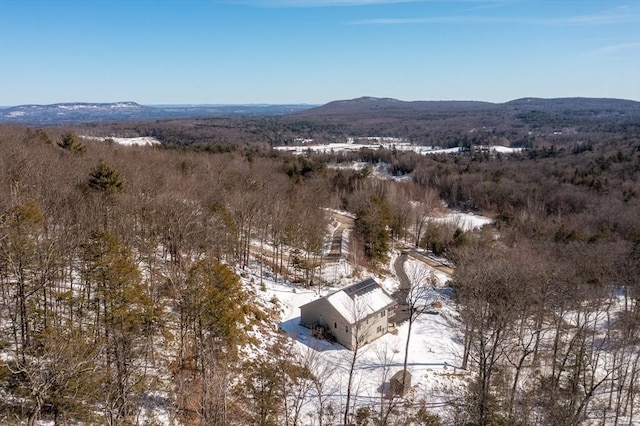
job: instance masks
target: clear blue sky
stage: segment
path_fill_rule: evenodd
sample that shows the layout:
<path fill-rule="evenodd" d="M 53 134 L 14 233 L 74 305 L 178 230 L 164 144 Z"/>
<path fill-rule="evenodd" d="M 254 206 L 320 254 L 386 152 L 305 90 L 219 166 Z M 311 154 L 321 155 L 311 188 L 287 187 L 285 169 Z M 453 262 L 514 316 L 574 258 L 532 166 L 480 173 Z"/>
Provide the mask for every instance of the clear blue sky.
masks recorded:
<path fill-rule="evenodd" d="M 407 100 L 478 100 L 501 102 L 521 97 L 611 97 L 640 100 L 640 0 L 623 0 L 295 0 L 0 0 L 0 105 L 85 101 L 89 102 L 134 101 L 145 104 L 194 103 L 319 103 L 362 96 L 392 97 Z"/>

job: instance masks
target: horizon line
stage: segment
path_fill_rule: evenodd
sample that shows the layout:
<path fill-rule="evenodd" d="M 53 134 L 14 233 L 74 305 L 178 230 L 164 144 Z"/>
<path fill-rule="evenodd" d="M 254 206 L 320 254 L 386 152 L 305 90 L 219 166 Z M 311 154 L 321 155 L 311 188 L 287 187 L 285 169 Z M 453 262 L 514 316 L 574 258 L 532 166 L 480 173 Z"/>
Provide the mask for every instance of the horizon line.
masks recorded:
<path fill-rule="evenodd" d="M 336 99 L 325 102 L 243 102 L 234 103 L 232 102 L 211 103 L 207 102 L 197 103 L 165 103 L 161 102 L 145 103 L 130 100 L 116 101 L 66 101 L 47 103 L 30 103 L 8 104 L 0 105 L 2 109 L 24 106 L 46 106 L 76 104 L 102 104 L 107 105 L 114 104 L 133 103 L 137 105 L 151 107 L 217 107 L 250 106 L 256 107 L 263 106 L 283 106 L 292 105 L 319 106 L 334 102 L 359 100 L 364 99 L 389 100 L 404 102 L 472 102 L 498 104 L 506 103 L 518 100 L 531 99 L 549 100 L 568 99 L 601 99 L 622 100 L 636 102 L 640 102 L 640 99 L 611 97 L 603 96 L 568 96 L 550 97 L 528 96 L 520 97 L 501 102 L 472 99 L 416 99 L 408 100 L 384 96 L 365 96 L 367 95 L 353 98 L 346 98 Z"/>

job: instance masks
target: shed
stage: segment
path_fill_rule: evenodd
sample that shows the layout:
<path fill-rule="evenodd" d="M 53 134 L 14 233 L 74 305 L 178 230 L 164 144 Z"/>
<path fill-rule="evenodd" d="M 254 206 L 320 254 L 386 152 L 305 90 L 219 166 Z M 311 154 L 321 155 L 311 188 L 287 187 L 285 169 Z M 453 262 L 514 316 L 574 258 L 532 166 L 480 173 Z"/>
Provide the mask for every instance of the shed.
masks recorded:
<path fill-rule="evenodd" d="M 391 395 L 396 396 L 394 395 L 404 396 L 411 388 L 411 375 L 408 371 L 403 369 L 395 373 L 390 380 L 390 387 Z M 403 373 L 406 374 L 403 385 Z"/>

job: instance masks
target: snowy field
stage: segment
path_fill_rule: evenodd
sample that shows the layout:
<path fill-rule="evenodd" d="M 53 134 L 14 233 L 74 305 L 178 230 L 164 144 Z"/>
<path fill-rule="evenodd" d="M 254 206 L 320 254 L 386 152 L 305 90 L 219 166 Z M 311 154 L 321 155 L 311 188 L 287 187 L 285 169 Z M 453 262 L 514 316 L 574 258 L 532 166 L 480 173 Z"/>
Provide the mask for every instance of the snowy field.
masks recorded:
<path fill-rule="evenodd" d="M 309 144 L 294 146 L 284 146 L 274 147 L 273 149 L 292 153 L 296 155 L 303 155 L 309 152 L 329 153 L 336 152 L 352 152 L 367 149 L 376 150 L 382 148 L 392 150 L 408 152 L 409 151 L 424 155 L 429 154 L 440 154 L 457 153 L 461 151 L 459 147 L 451 148 L 443 148 L 436 146 L 422 146 L 404 142 L 389 142 L 384 140 L 378 143 L 356 143 L 352 142 L 342 143 L 316 144 Z M 513 148 L 501 146 L 478 146 L 477 149 L 506 154 L 521 152 L 523 148 Z"/>
<path fill-rule="evenodd" d="M 492 223 L 492 219 L 487 217 L 470 213 L 455 211 L 449 211 L 442 216 L 435 216 L 430 219 L 436 222 L 453 224 L 464 231 L 470 231 Z"/>
<path fill-rule="evenodd" d="M 129 146 L 148 146 L 159 145 L 160 141 L 152 137 L 134 137 L 130 138 L 118 137 L 101 137 L 85 136 L 81 136 L 81 138 L 89 140 L 104 142 L 110 140 L 120 145 Z"/>

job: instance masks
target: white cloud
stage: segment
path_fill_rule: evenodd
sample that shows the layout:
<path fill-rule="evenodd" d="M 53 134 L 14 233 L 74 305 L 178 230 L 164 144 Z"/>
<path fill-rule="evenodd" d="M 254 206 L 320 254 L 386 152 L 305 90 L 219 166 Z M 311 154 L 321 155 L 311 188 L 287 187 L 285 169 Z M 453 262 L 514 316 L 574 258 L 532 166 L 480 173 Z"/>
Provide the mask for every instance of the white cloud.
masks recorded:
<path fill-rule="evenodd" d="M 546 20 L 541 20 L 541 23 L 551 25 L 565 25 L 569 24 L 584 25 L 602 25 L 613 24 L 636 23 L 640 23 L 640 8 L 636 7 L 619 7 L 617 8 L 599 13 L 586 15 L 579 15 L 567 17 L 544 19 Z"/>
<path fill-rule="evenodd" d="M 383 4 L 413 3 L 423 1 L 421 0 L 242 0 L 238 2 L 243 3 L 248 5 L 262 7 L 296 7 L 300 8 L 305 7 L 320 7 L 343 6 L 361 6 Z"/>
<path fill-rule="evenodd" d="M 483 4 L 501 4 L 520 0 L 239 0 L 235 2 L 258 7 L 280 7 L 285 8 L 324 7 L 357 6 L 382 5 L 387 4 L 416 3 L 460 3 Z"/>
<path fill-rule="evenodd" d="M 631 50 L 640 50 L 640 42 L 630 42 L 626 43 L 623 43 L 601 47 L 584 53 L 583 56 L 598 56 L 607 55 L 615 53 L 622 51 Z"/>
<path fill-rule="evenodd" d="M 350 24 L 359 25 L 398 25 L 421 24 L 452 24 L 475 23 L 502 23 L 506 22 L 504 18 L 478 17 L 472 16 L 443 16 L 439 17 L 413 18 L 387 18 L 367 19 L 349 22 Z"/>
<path fill-rule="evenodd" d="M 636 9 L 624 9 L 618 8 L 613 10 L 597 14 L 550 18 L 496 17 L 491 17 L 470 15 L 448 16 L 440 16 L 417 18 L 381 18 L 360 20 L 349 22 L 349 24 L 360 25 L 395 25 L 428 24 L 509 24 L 532 25 L 560 26 L 573 25 L 584 25 L 588 26 L 597 25 L 608 25 L 632 23 L 640 23 L 640 12 Z"/>

